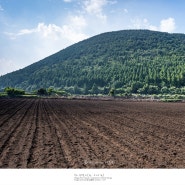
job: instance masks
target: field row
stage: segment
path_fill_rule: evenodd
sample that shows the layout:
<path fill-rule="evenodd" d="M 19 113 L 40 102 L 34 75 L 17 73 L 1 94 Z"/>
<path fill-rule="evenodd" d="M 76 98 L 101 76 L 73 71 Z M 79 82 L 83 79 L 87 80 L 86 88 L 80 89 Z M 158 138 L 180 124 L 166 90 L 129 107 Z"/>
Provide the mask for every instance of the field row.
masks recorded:
<path fill-rule="evenodd" d="M 185 104 L 181 103 L 136 102 L 112 101 L 90 100 L 73 100 L 51 99 L 0 99 L 0 167 L 3 168 L 185 168 Z"/>

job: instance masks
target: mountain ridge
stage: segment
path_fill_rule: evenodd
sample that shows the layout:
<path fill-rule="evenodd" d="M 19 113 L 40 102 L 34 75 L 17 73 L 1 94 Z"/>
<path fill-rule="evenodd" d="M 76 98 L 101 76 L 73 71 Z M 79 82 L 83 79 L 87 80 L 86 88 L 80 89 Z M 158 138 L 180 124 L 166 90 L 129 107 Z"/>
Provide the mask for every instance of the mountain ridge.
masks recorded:
<path fill-rule="evenodd" d="M 66 48 L 37 62 L 17 71 L 4 75 L 0 77 L 0 88 L 4 88 L 8 86 L 19 88 L 29 91 L 32 91 L 41 87 L 47 88 L 52 87 L 65 89 L 70 92 L 75 94 L 102 93 L 107 93 L 108 89 L 112 88 L 121 89 L 127 89 L 127 91 L 136 92 L 141 92 L 149 86 L 154 86 L 160 90 L 164 87 L 169 88 L 173 87 L 180 88 L 185 87 L 185 34 L 171 34 L 163 32 L 144 30 L 123 30 L 117 31 L 103 33 L 81 41 Z"/>

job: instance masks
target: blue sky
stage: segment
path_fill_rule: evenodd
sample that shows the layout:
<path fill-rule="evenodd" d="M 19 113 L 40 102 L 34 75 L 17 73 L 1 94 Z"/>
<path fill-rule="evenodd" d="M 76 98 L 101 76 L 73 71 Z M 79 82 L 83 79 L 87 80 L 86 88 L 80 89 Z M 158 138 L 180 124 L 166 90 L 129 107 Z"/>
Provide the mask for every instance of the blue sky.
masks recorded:
<path fill-rule="evenodd" d="M 104 32 L 128 29 L 145 29 L 168 32 L 171 33 L 185 33 L 185 26 L 184 22 L 185 12 L 185 0 L 0 0 L 0 75 L 8 73 L 22 68 L 50 55 L 70 45 L 79 41 Z"/>

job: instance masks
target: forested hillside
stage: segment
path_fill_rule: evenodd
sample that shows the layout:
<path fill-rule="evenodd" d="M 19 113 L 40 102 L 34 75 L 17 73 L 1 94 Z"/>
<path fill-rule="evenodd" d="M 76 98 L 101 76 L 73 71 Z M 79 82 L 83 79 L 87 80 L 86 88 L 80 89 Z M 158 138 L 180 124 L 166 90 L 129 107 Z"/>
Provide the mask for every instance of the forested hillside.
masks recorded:
<path fill-rule="evenodd" d="M 68 92 L 76 94 L 108 94 L 111 89 L 115 89 L 118 93 L 122 93 L 126 92 L 131 93 L 149 94 L 166 93 L 180 93 L 185 94 L 185 34 L 173 34 L 144 30 L 123 30 L 125 31 L 120 31 L 105 33 L 98 35 L 73 45 L 57 53 L 27 67 L 12 73 L 0 77 L 0 88 L 10 87 L 21 88 L 27 91 L 32 91 L 36 89 L 53 87 L 60 89 L 66 89 Z"/>

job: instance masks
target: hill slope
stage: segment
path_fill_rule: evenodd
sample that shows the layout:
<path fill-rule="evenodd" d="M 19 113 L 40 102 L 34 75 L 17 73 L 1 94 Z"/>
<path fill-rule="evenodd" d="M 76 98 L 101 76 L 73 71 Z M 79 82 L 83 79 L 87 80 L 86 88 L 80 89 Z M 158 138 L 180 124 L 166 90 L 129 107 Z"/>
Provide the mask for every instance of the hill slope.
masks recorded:
<path fill-rule="evenodd" d="M 0 77 L 0 89 L 8 86 L 20 88 L 29 91 L 43 87 L 47 88 L 51 86 L 58 88 L 64 88 L 71 92 L 84 94 L 91 93 L 107 93 L 108 89 L 113 88 L 120 89 L 124 88 L 125 91 L 145 93 L 153 93 L 153 91 L 166 91 L 172 87 L 181 88 L 185 86 L 185 34 L 173 34 L 144 30 L 125 30 L 123 31 L 109 32 L 98 35 L 73 45 L 63 50 L 27 67 Z"/>

